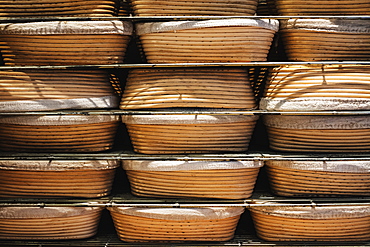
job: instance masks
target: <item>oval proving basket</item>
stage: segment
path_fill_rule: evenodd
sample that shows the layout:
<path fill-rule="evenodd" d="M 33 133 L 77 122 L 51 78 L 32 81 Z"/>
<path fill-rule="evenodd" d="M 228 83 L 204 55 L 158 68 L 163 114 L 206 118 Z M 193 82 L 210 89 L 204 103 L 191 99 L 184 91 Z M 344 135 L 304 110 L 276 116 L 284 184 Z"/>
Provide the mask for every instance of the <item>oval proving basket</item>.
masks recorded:
<path fill-rule="evenodd" d="M 122 241 L 131 242 L 138 242 L 161 241 L 172 242 L 195 241 L 223 241 L 230 240 L 234 235 L 236 227 L 240 217 L 244 210 L 242 207 L 228 207 L 196 208 L 143 208 L 121 207 L 110 207 L 108 208 L 113 219 L 114 224 L 119 237 Z"/>
<path fill-rule="evenodd" d="M 278 22 L 274 20 L 230 19 L 225 20 L 185 21 L 138 23 L 136 28 L 145 56 L 149 63 L 180 63 L 203 62 L 236 62 L 259 61 L 266 61 L 267 57 L 274 35 L 278 29 Z"/>
<path fill-rule="evenodd" d="M 286 21 L 281 21 L 281 31 L 282 39 L 288 59 L 294 61 L 330 61 L 335 60 L 339 61 L 354 60 L 369 60 L 370 58 L 370 29 L 370 24 L 369 20 L 337 20 L 309 19 L 291 19 Z"/>
<path fill-rule="evenodd" d="M 313 197 L 326 196 L 366 196 L 370 195 L 370 161 L 354 161 L 266 161 L 266 168 L 271 189 L 276 194 L 282 196 L 291 196 L 296 197 L 309 196 Z"/>
<path fill-rule="evenodd" d="M 105 108 L 116 108 L 119 104 L 119 97 L 114 91 L 109 76 L 108 72 L 100 70 L 52 70 L 37 70 L 7 71 L 9 70 L 0 71 L 0 111 L 6 112 L 29 111 L 55 110 L 60 109 L 82 109 Z"/>
<path fill-rule="evenodd" d="M 264 240 L 271 241 L 366 241 L 370 240 L 370 226 L 368 223 L 370 219 L 370 210 L 369 206 L 319 206 L 315 207 L 287 206 L 269 205 L 271 206 L 259 206 L 249 207 L 258 237 Z"/>
<path fill-rule="evenodd" d="M 276 67 L 272 69 L 268 80 L 267 80 L 264 94 L 260 102 L 260 109 L 267 110 L 300 111 L 340 110 L 366 110 L 370 109 L 370 83 L 369 79 L 370 73 L 370 67 L 358 65 L 328 65 L 316 66 L 291 65 L 282 67 Z"/>
<path fill-rule="evenodd" d="M 133 28 L 131 22 L 111 21 L 52 21 L 48 22 L 10 23 L 0 25 L 0 40 L 5 43 L 0 45 L 6 65 L 75 65 L 98 64 L 111 64 L 122 63 L 124 58 L 127 46 L 131 36 Z"/>
<path fill-rule="evenodd" d="M 270 146 L 273 150 L 286 151 L 313 152 L 369 152 L 370 129 L 369 118 L 365 116 L 285 116 L 269 115 L 271 116 L 264 116 L 264 122 L 267 128 L 268 135 Z"/>
<path fill-rule="evenodd" d="M 78 115 L 62 115 L 60 116 L 47 115 L 43 116 L 22 116 L 0 117 L 0 149 L 5 151 L 18 152 L 91 152 L 108 150 L 112 148 L 120 117 L 112 115 L 92 115 L 88 116 Z"/>
<path fill-rule="evenodd" d="M 42 208 L 38 207 L 0 207 L 0 239 L 11 239 L 15 240 L 20 239 L 48 240 L 65 239 L 81 239 L 94 236 L 97 232 L 99 222 L 101 216 L 102 208 L 96 207 L 46 207 Z"/>
<path fill-rule="evenodd" d="M 1 0 L 0 17 L 46 17 L 55 16 L 59 17 L 64 16 L 106 16 L 108 17 L 117 15 L 119 2 L 118 0 L 106 0 L 102 1 L 90 0 L 76 0 L 72 1 L 58 0 L 19 0 L 15 1 L 7 0 Z"/>
<path fill-rule="evenodd" d="M 246 0 L 248 1 L 232 0 L 231 1 L 219 0 L 205 1 L 201 0 L 191 1 L 191 2 L 182 0 L 172 1 L 171 2 L 159 0 L 132 0 L 131 3 L 133 11 L 135 16 L 202 16 L 206 15 L 208 16 L 212 15 L 219 16 L 248 16 L 255 15 L 257 8 L 258 0 Z"/>
<path fill-rule="evenodd" d="M 131 191 L 134 195 L 141 196 L 169 198 L 178 197 L 212 198 L 227 199 L 241 199 L 250 197 L 253 191 L 259 170 L 263 164 L 259 161 L 158 161 L 131 160 L 124 160 L 122 164 L 128 177 L 131 186 Z"/>
<path fill-rule="evenodd" d="M 120 165 L 114 160 L 36 160 L 32 161 L 26 160 L 15 160 L 13 161 L 0 161 L 0 197 L 84 197 L 88 198 L 105 196 L 109 194 L 111 190 L 116 168 Z"/>
<path fill-rule="evenodd" d="M 123 122 L 125 123 L 135 152 L 150 154 L 155 154 L 160 153 L 164 154 L 179 153 L 206 153 L 229 152 L 241 152 L 247 150 L 252 133 L 257 120 L 259 116 L 246 116 L 194 115 L 127 115 L 122 117 Z"/>
<path fill-rule="evenodd" d="M 178 68 L 170 69 L 137 69 L 129 71 L 125 89 L 120 105 L 121 109 L 160 108 L 183 107 L 224 108 L 243 108 L 252 109 L 256 107 L 256 102 L 249 79 L 247 70 L 241 69 L 236 69 L 224 68 L 220 69 L 198 68 L 186 68 L 182 69 Z"/>

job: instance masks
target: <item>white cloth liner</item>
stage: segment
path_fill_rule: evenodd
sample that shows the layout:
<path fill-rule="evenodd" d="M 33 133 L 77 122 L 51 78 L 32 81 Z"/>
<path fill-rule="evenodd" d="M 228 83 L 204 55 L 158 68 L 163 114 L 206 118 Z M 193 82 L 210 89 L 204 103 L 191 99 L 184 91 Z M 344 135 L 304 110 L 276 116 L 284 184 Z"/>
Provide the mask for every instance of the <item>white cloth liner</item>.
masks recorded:
<path fill-rule="evenodd" d="M 83 170 L 101 170 L 112 169 L 117 168 L 121 163 L 117 160 L 0 160 L 0 170 L 15 170 L 15 171 L 19 170 L 40 171 L 59 171 L 78 170 L 76 169 Z"/>
<path fill-rule="evenodd" d="M 202 170 L 208 170 L 231 169 L 238 169 L 259 168 L 263 166 L 263 161 L 201 161 L 173 161 L 163 160 L 159 161 L 155 160 L 154 161 L 148 160 L 122 160 L 122 165 L 125 170 L 155 171 L 179 171 Z"/>
<path fill-rule="evenodd" d="M 127 215 L 149 218 L 154 219 L 170 220 L 175 221 L 200 220 L 212 220 L 229 218 L 234 216 L 241 215 L 244 211 L 244 207 L 211 207 L 189 208 L 154 208 L 132 207 L 107 207 L 108 210 Z"/>
<path fill-rule="evenodd" d="M 263 118 L 264 124 L 269 127 L 279 128 L 286 129 L 365 129 L 370 128 L 370 120 L 369 116 L 320 116 L 298 116 L 276 115 L 264 115 Z"/>
<path fill-rule="evenodd" d="M 311 171 L 333 172 L 348 173 L 370 173 L 370 161 L 355 160 L 341 161 L 292 161 L 288 160 L 282 161 L 274 160 L 265 161 L 266 166 L 300 170 Z"/>
<path fill-rule="evenodd" d="M 299 29 L 315 31 L 335 32 L 358 33 L 370 33 L 370 20 L 361 20 L 329 19 L 291 19 L 287 20 L 281 20 L 280 23 L 281 29 Z"/>
<path fill-rule="evenodd" d="M 60 206 L 56 207 L 46 207 L 42 208 L 38 207 L 21 207 L 5 206 L 0 208 L 0 219 L 40 219 L 62 217 L 70 217 L 74 216 L 85 215 L 96 212 L 102 211 L 103 207 L 64 207 Z"/>
<path fill-rule="evenodd" d="M 174 32 L 179 30 L 194 29 L 206 28 L 213 27 L 220 27 L 243 26 L 250 26 L 263 28 L 272 30 L 276 32 L 279 30 L 279 21 L 272 19 L 223 19 L 219 20 L 215 20 L 195 21 L 180 21 L 160 22 L 138 23 L 135 25 L 136 29 L 136 35 L 142 35 L 151 33 L 170 32 Z"/>
<path fill-rule="evenodd" d="M 68 34 L 108 34 L 131 35 L 133 32 L 133 26 L 131 22 L 125 21 L 111 20 L 113 21 L 58 21 L 38 22 L 16 23 L 6 23 L 0 24 L 0 35 L 45 35 Z"/>

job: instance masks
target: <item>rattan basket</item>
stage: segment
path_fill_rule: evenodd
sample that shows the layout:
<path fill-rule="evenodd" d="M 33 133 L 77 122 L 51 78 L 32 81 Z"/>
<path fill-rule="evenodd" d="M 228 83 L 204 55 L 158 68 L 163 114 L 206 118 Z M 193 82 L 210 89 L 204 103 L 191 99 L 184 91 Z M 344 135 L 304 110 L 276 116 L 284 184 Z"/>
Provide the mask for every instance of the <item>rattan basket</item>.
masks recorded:
<path fill-rule="evenodd" d="M 136 32 L 139 37 L 145 56 L 149 63 L 181 63 L 204 62 L 237 62 L 260 61 L 266 61 L 267 57 L 274 35 L 278 29 L 278 22 L 274 20 L 263 19 L 259 20 L 253 19 L 226 19 L 224 20 L 188 21 L 154 22 L 150 23 L 138 23 L 136 26 Z"/>
<path fill-rule="evenodd" d="M 370 162 L 358 160 L 340 161 L 274 161 L 265 161 L 266 168 L 271 189 L 276 194 L 280 196 L 297 197 L 315 197 L 356 196 L 370 196 Z"/>
<path fill-rule="evenodd" d="M 173 242 L 196 241 L 226 241 L 231 239 L 234 235 L 236 227 L 240 217 L 244 210 L 242 207 L 186 208 L 152 208 L 118 207 L 108 207 L 110 212 L 117 232 L 120 239 L 127 242 Z"/>
<path fill-rule="evenodd" d="M 369 143 L 370 137 L 370 124 L 368 116 L 348 116 L 344 115 L 340 116 L 304 116 L 270 115 L 264 117 L 264 122 L 267 128 L 269 144 L 272 149 L 282 151 L 305 152 L 370 152 L 370 147 Z"/>
<path fill-rule="evenodd" d="M 286 21 L 281 21 L 281 31 L 282 39 L 288 59 L 294 61 L 349 61 L 353 60 L 360 61 L 370 59 L 370 46 L 366 45 L 370 43 L 370 20 L 349 20 L 337 19 L 333 20 L 325 19 L 291 19 Z"/>
<path fill-rule="evenodd" d="M 120 164 L 115 160 L 31 160 L 5 160 L 0 162 L 0 197 L 38 197 L 84 197 L 89 198 L 106 196 L 110 193 L 116 169 Z"/>
<path fill-rule="evenodd" d="M 133 28 L 131 22 L 113 21 L 51 21 L 49 22 L 9 23 L 0 25 L 0 40 L 5 42 L 0 44 L 0 48 L 6 65 L 68 65 L 111 64 L 122 63 L 125 55 L 127 46 L 131 37 Z"/>
<path fill-rule="evenodd" d="M 125 89 L 120 105 L 121 109 L 161 108 L 182 107 L 222 108 L 235 108 L 254 109 L 256 106 L 256 102 L 250 82 L 247 71 L 243 69 L 223 68 L 214 69 L 210 68 L 186 68 L 180 69 L 172 68 L 170 69 L 137 69 L 129 71 Z"/>
<path fill-rule="evenodd" d="M 123 167 L 128 177 L 131 187 L 131 192 L 135 195 L 139 196 L 169 198 L 187 197 L 194 198 L 240 199 L 249 198 L 252 194 L 259 171 L 263 163 L 258 161 L 170 161 L 123 160 Z"/>
<path fill-rule="evenodd" d="M 0 239 L 25 240 L 61 240 L 82 239 L 94 236 L 97 232 L 99 222 L 101 216 L 102 208 L 98 207 L 46 207 L 42 208 L 38 207 L 22 207 L 7 206 L 3 207 L 0 207 Z"/>
<path fill-rule="evenodd" d="M 271 241 L 370 241 L 370 226 L 368 223 L 370 219 L 370 210 L 369 206 L 320 206 L 314 207 L 269 205 L 271 206 L 255 206 L 248 208 L 251 212 L 252 217 L 256 231 L 258 237 L 264 240 Z"/>
<path fill-rule="evenodd" d="M 114 115 L 89 115 L 85 116 L 81 115 L 56 115 L 34 116 L 30 115 L 28 116 L 13 116 L 7 117 L 5 116 L 0 118 L 0 149 L 4 151 L 17 152 L 92 152 L 103 151 L 111 149 L 113 145 L 115 136 L 119 122 L 119 117 Z"/>

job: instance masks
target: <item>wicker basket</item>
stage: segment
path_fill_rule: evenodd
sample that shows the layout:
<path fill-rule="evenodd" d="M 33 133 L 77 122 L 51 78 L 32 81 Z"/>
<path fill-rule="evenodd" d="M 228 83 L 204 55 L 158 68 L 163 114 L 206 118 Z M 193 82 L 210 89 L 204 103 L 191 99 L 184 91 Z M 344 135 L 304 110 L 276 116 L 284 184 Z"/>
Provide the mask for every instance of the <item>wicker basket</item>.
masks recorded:
<path fill-rule="evenodd" d="M 178 69 L 136 69 L 130 71 L 127 79 L 126 86 L 120 105 L 121 109 L 160 108 L 183 107 L 224 108 L 233 108 L 254 109 L 256 106 L 256 102 L 248 76 L 248 72 L 243 69 L 223 68 L 219 69 L 199 68 L 190 68 Z"/>
<path fill-rule="evenodd" d="M 131 3 L 134 15 L 139 16 L 211 16 L 251 16 L 256 14 L 258 0 L 249 0 L 245 1 L 233 0 L 219 0 L 205 1 L 201 0 L 191 1 L 185 1 L 181 0 L 168 2 L 160 0 L 132 0 Z"/>
<path fill-rule="evenodd" d="M 135 152 L 147 154 L 205 153 L 232 152 L 242 152 L 247 150 L 252 133 L 258 116 L 246 116 L 238 115 L 232 116 L 216 115 L 136 115 L 121 116 L 124 123 L 125 123 Z"/>
<path fill-rule="evenodd" d="M 0 162 L 0 197 L 57 197 L 84 197 L 89 198 L 106 196 L 110 193 L 116 169 L 120 164 L 114 160 L 37 160 L 32 161 L 26 160 L 15 160 L 9 161 L 5 160 Z"/>
<path fill-rule="evenodd" d="M 14 71 L 6 70 L 0 71 L 0 111 L 5 112 L 32 111 L 44 111 L 63 109 L 83 109 L 106 108 L 118 108 L 119 102 L 119 97 L 115 92 L 111 84 L 108 72 L 100 70 L 54 70 L 21 70 Z"/>
<path fill-rule="evenodd" d="M 343 196 L 370 196 L 370 161 L 311 161 L 274 161 L 266 161 L 266 168 L 270 185 L 273 192 L 280 196 L 298 197 Z"/>
<path fill-rule="evenodd" d="M 228 19 L 226 20 L 186 21 L 161 22 L 147 23 L 137 23 L 136 28 L 145 56 L 149 63 L 181 63 L 204 62 L 238 62 L 261 61 L 266 61 L 267 57 L 274 35 L 278 29 L 278 22 L 274 20 L 234 19 Z"/>
<path fill-rule="evenodd" d="M 259 170 L 263 163 L 258 161 L 156 161 L 133 160 L 123 160 L 123 167 L 126 171 L 131 187 L 131 191 L 134 195 L 151 197 L 172 198 L 183 197 L 206 198 L 233 199 L 240 199 L 249 198 L 252 194 Z"/>
<path fill-rule="evenodd" d="M 251 213 L 258 237 L 267 241 L 370 241 L 370 227 L 369 223 L 370 217 L 370 206 L 321 206 L 316 207 L 288 206 L 271 205 L 269 206 L 256 206 L 249 208 Z"/>
<path fill-rule="evenodd" d="M 296 61 L 331 61 L 335 60 L 339 61 L 354 60 L 370 60 L 370 46 L 366 45 L 370 43 L 370 20 L 335 20 L 313 19 L 290 19 L 281 23 L 281 30 L 282 40 L 289 60 Z"/>
<path fill-rule="evenodd" d="M 267 110 L 294 111 L 309 111 L 332 110 L 366 110 L 370 109 L 370 82 L 368 79 L 370 75 L 370 66 L 352 65 L 326 65 L 318 66 L 290 65 L 288 66 L 273 68 L 267 81 L 264 94 L 260 102 L 260 109 Z"/>
<path fill-rule="evenodd" d="M 47 207 L 43 208 L 35 207 L 16 207 L 10 206 L 8 207 L 0 207 L 0 239 L 6 239 L 19 240 L 23 239 L 44 240 L 61 240 L 82 239 L 94 236 L 97 232 L 99 222 L 101 216 L 102 208 L 98 207 Z"/>
<path fill-rule="evenodd" d="M 111 64 L 122 63 L 125 55 L 126 49 L 132 33 L 132 24 L 129 22 L 113 21 L 52 21 L 48 22 L 36 22 L 22 23 L 0 24 L 0 40 L 6 43 L 0 45 L 6 65 L 68 65 Z"/>
<path fill-rule="evenodd" d="M 239 207 L 192 208 L 144 208 L 122 207 L 110 207 L 109 209 L 117 232 L 120 239 L 127 242 L 153 242 L 157 241 L 164 242 L 205 241 L 226 241 L 233 238 L 236 227 L 240 217 L 245 208 Z"/>
<path fill-rule="evenodd" d="M 4 151 L 17 152 L 92 152 L 108 150 L 112 148 L 119 121 L 119 117 L 114 115 L 92 115 L 88 116 L 78 115 L 47 115 L 43 116 L 22 116 L 0 117 L 0 149 Z"/>
<path fill-rule="evenodd" d="M 370 152 L 370 147 L 369 143 L 370 139 L 370 124 L 368 116 L 287 116 L 269 115 L 271 116 L 264 116 L 264 122 L 267 127 L 268 136 L 271 149 L 282 151 L 305 152 Z"/>

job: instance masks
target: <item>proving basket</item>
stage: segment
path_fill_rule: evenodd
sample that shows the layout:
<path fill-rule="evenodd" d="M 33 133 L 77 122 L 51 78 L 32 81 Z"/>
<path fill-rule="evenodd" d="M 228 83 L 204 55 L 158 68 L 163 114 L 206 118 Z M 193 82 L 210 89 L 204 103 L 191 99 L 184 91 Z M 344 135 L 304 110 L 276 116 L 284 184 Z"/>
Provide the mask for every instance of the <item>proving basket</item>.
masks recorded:
<path fill-rule="evenodd" d="M 128 115 L 122 116 L 122 120 L 126 125 L 135 152 L 149 154 L 207 153 L 232 152 L 242 152 L 248 149 L 249 142 L 257 120 L 259 116 L 231 115 L 180 115 L 173 114 L 169 115 Z"/>
<path fill-rule="evenodd" d="M 240 199 L 249 198 L 252 194 L 259 170 L 264 164 L 260 161 L 171 161 L 123 160 L 122 165 L 128 177 L 131 187 L 131 192 L 135 195 L 140 196 L 170 198 L 183 197 L 231 199 Z"/>
<path fill-rule="evenodd" d="M 369 143 L 370 139 L 370 122 L 368 116 L 348 116 L 344 115 L 330 116 L 298 116 L 276 115 L 264 116 L 264 122 L 266 126 L 269 140 L 269 144 L 272 149 L 282 151 L 305 152 L 370 152 L 370 147 Z"/>
<path fill-rule="evenodd" d="M 44 111 L 63 109 L 85 109 L 108 108 L 118 108 L 119 102 L 119 97 L 115 92 L 110 81 L 109 73 L 102 70 L 69 70 L 71 69 L 57 70 L 50 69 L 48 70 L 19 70 L 15 71 L 7 70 L 0 71 L 0 111 L 5 112 L 32 111 Z"/>
<path fill-rule="evenodd" d="M 0 38 L 5 44 L 0 43 L 0 49 L 3 55 L 5 64 L 18 66 L 21 65 L 90 65 L 111 64 L 122 63 L 125 55 L 128 43 L 132 34 L 133 28 L 131 22 L 113 21 L 52 21 L 46 22 L 10 23 L 0 25 Z"/>
<path fill-rule="evenodd" d="M 290 65 L 272 68 L 269 77 L 266 82 L 264 94 L 260 101 L 260 109 L 265 110 L 292 111 L 310 111 L 333 110 L 366 110 L 370 109 L 370 80 L 368 80 L 370 73 L 370 67 L 368 66 L 343 64 L 345 65 L 324 65 L 318 66 Z"/>
<path fill-rule="evenodd" d="M 150 208 L 128 207 L 108 207 L 114 223 L 117 232 L 120 239 L 127 242 L 153 242 L 157 241 L 164 242 L 205 241 L 226 241 L 234 237 L 235 230 L 241 214 L 245 211 L 243 207 L 213 207 L 191 208 Z"/>
<path fill-rule="evenodd" d="M 184 107 L 217 108 L 235 108 L 254 109 L 256 106 L 256 102 L 248 75 L 247 70 L 234 68 L 219 68 L 215 69 L 211 68 L 167 68 L 162 69 L 138 69 L 130 70 L 128 76 L 125 89 L 120 105 L 121 109 L 161 108 Z"/>
<path fill-rule="evenodd" d="M 149 63 L 181 63 L 204 62 L 235 62 L 266 61 L 267 57 L 274 35 L 278 30 L 279 25 L 277 20 L 262 19 L 227 19 L 223 20 L 187 21 L 154 22 L 150 23 L 140 23 L 136 24 L 136 32 L 139 37 L 145 56 Z"/>
<path fill-rule="evenodd" d="M 340 206 L 336 205 L 330 206 L 318 206 L 314 207 L 306 206 L 283 206 L 270 204 L 265 206 L 253 206 L 249 208 L 255 226 L 257 237 L 267 241 L 370 241 L 370 226 L 368 223 L 370 219 L 370 206 Z"/>
<path fill-rule="evenodd" d="M 333 19 L 290 19 L 285 21 L 281 21 L 281 31 L 282 39 L 288 59 L 294 61 L 330 61 L 335 60 L 339 61 L 358 60 L 370 60 L 370 31 L 370 20 L 355 20 Z"/>
<path fill-rule="evenodd" d="M 45 240 L 82 239 L 94 236 L 97 232 L 98 226 L 103 208 L 99 207 L 41 207 L 23 207 L 5 206 L 0 208 L 0 239 L 20 240 L 22 239 Z"/>
<path fill-rule="evenodd" d="M 5 116 L 0 118 L 0 149 L 4 151 L 17 152 L 92 152 L 103 151 L 111 149 L 113 145 L 114 139 L 119 123 L 119 117 L 115 115 L 55 115 L 35 116 L 30 115 L 26 116 Z"/>
<path fill-rule="evenodd" d="M 298 197 L 307 196 L 311 197 L 330 196 L 370 196 L 370 162 L 358 160 L 340 161 L 284 161 L 270 160 L 265 163 L 269 181 L 272 192 L 280 196 Z"/>
<path fill-rule="evenodd" d="M 84 197 L 89 198 L 106 196 L 110 193 L 116 169 L 120 164 L 115 160 L 23 160 L 4 160 L 0 162 L 0 197 L 57 197 Z"/>

